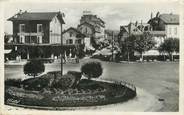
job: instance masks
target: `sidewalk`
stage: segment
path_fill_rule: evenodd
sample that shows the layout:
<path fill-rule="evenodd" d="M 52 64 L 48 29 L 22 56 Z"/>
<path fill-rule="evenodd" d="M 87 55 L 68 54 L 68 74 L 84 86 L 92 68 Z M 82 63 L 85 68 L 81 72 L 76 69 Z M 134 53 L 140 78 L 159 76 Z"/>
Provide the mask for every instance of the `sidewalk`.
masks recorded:
<path fill-rule="evenodd" d="M 27 60 L 23 60 L 19 61 L 15 60 L 10 60 L 6 62 L 5 61 L 4 65 L 23 65 L 27 63 Z"/>

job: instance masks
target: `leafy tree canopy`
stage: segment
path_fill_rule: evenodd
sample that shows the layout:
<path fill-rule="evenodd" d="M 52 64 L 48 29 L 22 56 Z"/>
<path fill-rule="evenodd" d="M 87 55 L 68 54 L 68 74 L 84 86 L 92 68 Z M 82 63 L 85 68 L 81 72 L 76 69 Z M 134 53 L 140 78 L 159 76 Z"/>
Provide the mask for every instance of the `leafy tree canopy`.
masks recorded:
<path fill-rule="evenodd" d="M 143 33 L 143 34 L 137 37 L 136 38 L 134 42 L 134 47 L 135 51 L 139 52 L 141 54 L 144 52 L 149 50 L 153 48 L 154 47 L 156 43 L 154 39 L 150 37 L 152 36 L 149 35 L 149 33 Z"/>
<path fill-rule="evenodd" d="M 179 52 L 179 39 L 173 38 L 169 38 L 165 40 L 164 41 L 161 45 L 160 45 L 158 49 L 160 53 L 161 52 L 168 52 L 166 53 L 170 54 L 174 52 Z"/>

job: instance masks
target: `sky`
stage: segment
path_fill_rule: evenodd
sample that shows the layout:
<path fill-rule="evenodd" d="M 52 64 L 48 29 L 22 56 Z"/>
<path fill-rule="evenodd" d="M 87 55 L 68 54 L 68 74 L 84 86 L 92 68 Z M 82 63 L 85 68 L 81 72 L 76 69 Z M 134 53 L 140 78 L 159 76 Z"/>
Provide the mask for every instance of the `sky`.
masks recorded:
<path fill-rule="evenodd" d="M 45 3 L 41 2 L 43 3 L 10 3 L 6 4 L 6 7 L 4 7 L 4 31 L 10 34 L 12 34 L 12 22 L 6 20 L 17 13 L 20 9 L 23 11 L 27 10 L 29 12 L 56 12 L 60 11 L 64 13 L 65 15 L 64 19 L 66 24 L 64 26 L 65 29 L 72 26 L 73 27 L 77 27 L 78 24 L 80 19 L 83 14 L 83 11 L 91 11 L 93 15 L 94 14 L 101 18 L 101 19 L 105 21 L 105 23 L 106 29 L 110 29 L 119 30 L 120 26 L 123 25 L 127 25 L 131 20 L 131 22 L 135 22 L 136 21 L 141 22 L 141 20 L 146 23 L 150 18 L 151 12 L 153 12 L 153 16 L 155 16 L 158 11 L 162 14 L 163 13 L 170 13 L 179 14 L 179 7 L 177 2 L 173 2 L 149 3 L 139 3 L 141 2 L 135 3 L 89 3 L 91 4 L 84 2 L 86 3 Z"/>

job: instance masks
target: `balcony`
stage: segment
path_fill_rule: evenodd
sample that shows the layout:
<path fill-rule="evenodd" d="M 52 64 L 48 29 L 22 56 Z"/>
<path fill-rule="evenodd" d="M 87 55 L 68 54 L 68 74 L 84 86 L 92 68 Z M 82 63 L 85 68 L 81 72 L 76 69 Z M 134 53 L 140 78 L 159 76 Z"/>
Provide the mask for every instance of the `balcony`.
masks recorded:
<path fill-rule="evenodd" d="M 19 35 L 26 36 L 43 36 L 45 34 L 42 32 L 38 32 L 40 33 L 34 32 L 36 33 L 32 33 L 20 32 L 22 33 L 17 33 L 17 35 L 21 36 Z"/>

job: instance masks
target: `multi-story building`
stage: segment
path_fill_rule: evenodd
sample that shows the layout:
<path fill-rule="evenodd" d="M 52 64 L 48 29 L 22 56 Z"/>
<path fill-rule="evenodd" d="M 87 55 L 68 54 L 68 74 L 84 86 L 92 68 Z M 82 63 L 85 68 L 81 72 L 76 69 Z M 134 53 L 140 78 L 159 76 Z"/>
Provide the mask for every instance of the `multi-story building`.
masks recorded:
<path fill-rule="evenodd" d="M 80 23 L 77 28 L 80 32 L 86 36 L 85 38 L 85 42 L 86 40 L 88 44 L 89 42 L 89 45 L 91 45 L 91 41 L 92 39 L 98 43 L 100 40 L 105 38 L 105 22 L 100 18 L 96 16 L 98 15 L 94 15 L 90 13 L 92 12 L 84 12 L 83 15 L 80 20 Z M 85 46 L 88 47 L 92 47 L 90 46 Z"/>
<path fill-rule="evenodd" d="M 52 51 L 51 50 L 49 55 L 49 51 L 46 51 L 47 48 L 50 49 L 52 48 L 52 45 L 54 45 L 54 47 L 61 47 L 61 40 L 62 26 L 64 23 L 63 17 L 61 13 L 59 12 L 30 12 L 24 11 L 26 12 L 19 11 L 19 12 L 7 20 L 13 22 L 13 43 L 11 44 L 5 44 L 5 48 L 8 47 L 12 47 L 12 50 L 17 50 L 22 49 L 28 54 L 30 54 L 30 55 L 26 57 L 32 57 L 30 51 L 35 47 L 39 47 L 39 48 L 43 49 L 45 54 L 44 57 L 50 57 L 48 56 L 55 52 Z"/>
<path fill-rule="evenodd" d="M 148 28 L 148 29 L 145 30 L 148 31 L 149 28 L 150 27 L 148 26 L 145 27 L 142 23 L 142 25 L 137 23 L 138 22 L 134 23 L 130 22 L 129 24 L 124 26 L 120 26 L 119 40 L 117 41 L 122 42 L 123 41 L 131 35 L 133 35 L 137 36 L 142 35 L 145 29 L 143 28 Z"/>
<path fill-rule="evenodd" d="M 179 15 L 170 13 L 171 14 L 160 14 L 158 11 L 155 17 L 154 16 L 153 18 L 151 14 L 151 19 L 147 22 L 151 25 L 153 31 L 163 31 L 164 34 L 165 32 L 166 38 L 179 38 Z"/>
<path fill-rule="evenodd" d="M 14 43 L 26 43 L 45 44 L 60 43 L 61 38 L 61 34 L 62 24 L 64 24 L 64 21 L 60 12 L 28 12 L 24 11 L 26 12 L 20 12 L 7 20 L 14 22 L 13 23 L 13 29 Z"/>
<path fill-rule="evenodd" d="M 68 29 L 63 31 L 63 44 L 68 45 L 80 45 L 84 44 L 84 39 L 85 35 L 83 34 L 75 28 L 71 27 L 69 28 Z"/>
<path fill-rule="evenodd" d="M 105 22 L 100 18 L 96 16 L 98 15 L 94 15 L 89 12 L 86 12 L 84 11 L 83 15 L 80 20 L 80 24 L 78 26 L 79 31 L 80 31 L 84 34 L 90 35 L 88 34 L 89 32 L 91 37 L 92 36 L 96 38 L 104 38 Z"/>
<path fill-rule="evenodd" d="M 175 14 L 160 14 L 158 11 L 155 17 L 154 18 L 152 13 L 151 12 L 151 17 L 148 23 L 142 23 L 134 22 L 136 23 L 131 23 L 125 26 L 121 26 L 120 28 L 120 32 L 119 43 L 123 41 L 125 41 L 123 40 L 131 35 L 135 35 L 138 36 L 143 34 L 143 32 L 147 32 L 156 42 L 156 43 L 155 47 L 151 50 L 144 52 L 144 54 L 142 55 L 149 56 L 156 55 L 160 55 L 160 54 L 157 49 L 160 45 L 160 44 L 164 42 L 165 39 L 170 38 L 179 38 L 179 15 Z M 134 55 L 139 55 L 138 53 L 134 53 Z"/>

